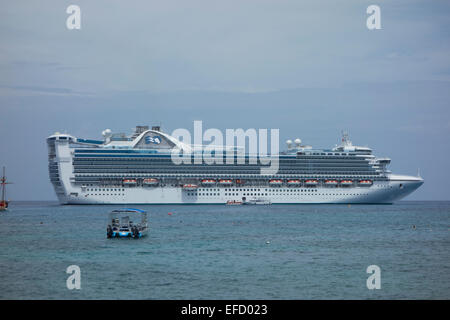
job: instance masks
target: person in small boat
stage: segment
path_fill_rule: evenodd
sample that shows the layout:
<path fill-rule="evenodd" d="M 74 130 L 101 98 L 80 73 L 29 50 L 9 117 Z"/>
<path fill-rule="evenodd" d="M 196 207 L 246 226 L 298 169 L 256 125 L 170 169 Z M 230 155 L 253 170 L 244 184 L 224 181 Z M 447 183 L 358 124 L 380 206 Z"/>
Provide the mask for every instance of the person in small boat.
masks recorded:
<path fill-rule="evenodd" d="M 112 220 L 112 229 L 113 231 L 117 231 L 118 229 L 119 224 L 119 220 L 114 218 Z"/>

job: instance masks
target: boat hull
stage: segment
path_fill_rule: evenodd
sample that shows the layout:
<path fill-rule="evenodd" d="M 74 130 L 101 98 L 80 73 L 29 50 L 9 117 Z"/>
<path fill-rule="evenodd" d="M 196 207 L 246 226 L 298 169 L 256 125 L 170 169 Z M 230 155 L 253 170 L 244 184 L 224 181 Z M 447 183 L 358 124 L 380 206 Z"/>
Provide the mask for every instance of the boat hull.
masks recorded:
<path fill-rule="evenodd" d="M 100 190 L 96 192 L 84 191 L 80 188 L 72 187 L 66 195 L 60 198 L 61 204 L 185 204 L 225 204 L 229 201 L 242 201 L 242 198 L 263 197 L 273 204 L 310 204 L 319 203 L 324 204 L 328 203 L 347 204 L 389 204 L 402 199 L 418 188 L 423 184 L 423 180 L 414 177 L 407 179 L 399 179 L 376 182 L 370 187 L 332 188 L 326 186 L 316 187 L 275 187 L 247 186 L 243 188 L 231 188 L 203 187 L 196 190 L 187 190 L 177 187 L 158 187 L 149 189 L 144 187 L 121 188 L 119 193 Z"/>
<path fill-rule="evenodd" d="M 112 232 L 111 238 L 140 238 L 146 235 L 148 233 L 146 232 L 139 232 L 137 237 L 132 234 L 134 233 L 130 232 Z"/>

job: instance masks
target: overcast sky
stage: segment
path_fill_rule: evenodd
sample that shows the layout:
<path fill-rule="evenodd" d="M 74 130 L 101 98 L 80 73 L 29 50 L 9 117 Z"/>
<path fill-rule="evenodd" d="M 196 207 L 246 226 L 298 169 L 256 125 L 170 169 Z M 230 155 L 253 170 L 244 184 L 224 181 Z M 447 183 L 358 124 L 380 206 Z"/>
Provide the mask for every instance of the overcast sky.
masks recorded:
<path fill-rule="evenodd" d="M 280 140 L 299 138 L 315 147 L 331 147 L 338 143 L 341 129 L 348 130 L 354 143 L 372 147 L 376 155 L 392 157 L 391 169 L 397 173 L 416 175 L 418 167 L 426 182 L 408 200 L 450 200 L 450 171 L 448 167 L 450 123 L 450 1 L 369 1 L 359 0 L 337 1 L 304 0 L 176 1 L 75 0 L 35 1 L 2 1 L 0 13 L 0 165 L 6 165 L 9 179 L 15 182 L 9 187 L 8 198 L 38 200 L 56 199 L 48 178 L 45 138 L 55 131 L 66 131 L 83 138 L 98 138 L 105 128 L 129 132 L 134 125 L 162 123 L 167 133 L 179 127 L 192 130 L 193 120 L 203 120 L 205 128 L 280 128 Z M 68 30 L 66 9 L 72 3 L 81 7 L 81 30 Z M 381 9 L 381 30 L 367 30 L 367 6 L 377 4 Z"/>

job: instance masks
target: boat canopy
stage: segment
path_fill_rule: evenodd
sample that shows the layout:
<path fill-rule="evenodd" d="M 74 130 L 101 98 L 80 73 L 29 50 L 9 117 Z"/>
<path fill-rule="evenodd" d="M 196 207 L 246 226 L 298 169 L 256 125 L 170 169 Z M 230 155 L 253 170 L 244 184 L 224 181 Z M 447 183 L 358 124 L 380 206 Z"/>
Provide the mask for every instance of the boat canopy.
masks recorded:
<path fill-rule="evenodd" d="M 130 221 L 130 217 L 132 220 L 139 219 L 138 217 L 140 216 L 140 223 L 142 224 L 146 224 L 147 222 L 147 211 L 141 209 L 129 208 L 122 208 L 124 209 L 119 209 L 113 210 L 109 213 L 108 217 L 109 221 L 117 219 L 118 220 L 120 219 L 122 224 L 128 225 Z"/>
<path fill-rule="evenodd" d="M 112 211 L 112 213 L 146 213 L 146 211 L 145 210 L 130 208 L 126 208 L 122 209 L 117 209 Z"/>

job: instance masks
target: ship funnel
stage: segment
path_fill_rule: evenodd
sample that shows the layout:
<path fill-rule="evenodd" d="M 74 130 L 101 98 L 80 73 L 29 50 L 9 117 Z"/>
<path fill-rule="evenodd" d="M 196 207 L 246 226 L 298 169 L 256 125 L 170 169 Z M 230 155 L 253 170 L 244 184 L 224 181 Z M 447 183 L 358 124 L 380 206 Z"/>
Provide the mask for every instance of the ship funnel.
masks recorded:
<path fill-rule="evenodd" d="M 149 130 L 149 126 L 136 126 L 135 130 L 135 134 L 140 134 L 148 130 Z"/>

